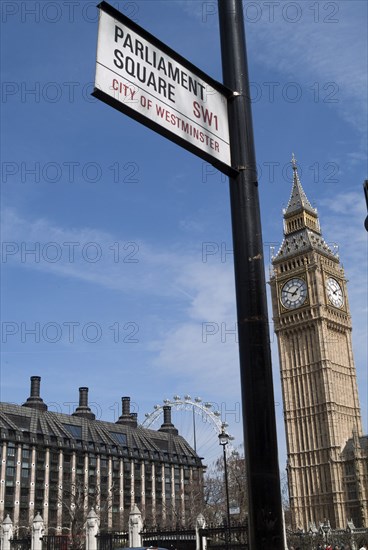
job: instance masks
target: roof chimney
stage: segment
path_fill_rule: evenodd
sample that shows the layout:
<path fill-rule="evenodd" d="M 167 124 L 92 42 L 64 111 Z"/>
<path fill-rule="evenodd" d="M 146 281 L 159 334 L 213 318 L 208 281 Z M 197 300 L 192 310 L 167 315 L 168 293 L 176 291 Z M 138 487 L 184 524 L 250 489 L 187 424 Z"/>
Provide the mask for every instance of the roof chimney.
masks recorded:
<path fill-rule="evenodd" d="M 122 415 L 125 416 L 130 416 L 130 397 L 122 397 Z"/>
<path fill-rule="evenodd" d="M 89 406 L 88 405 L 88 387 L 80 387 L 79 390 L 79 406 L 78 406 L 73 414 L 73 416 L 77 416 L 86 418 L 92 420 L 96 419 L 95 418 L 95 414 L 93 414 Z"/>
<path fill-rule="evenodd" d="M 177 430 L 172 422 L 171 417 L 171 406 L 167 405 L 163 406 L 164 422 L 161 426 L 159 430 L 160 431 L 168 432 L 173 434 L 174 435 L 178 435 L 178 430 Z"/>
<path fill-rule="evenodd" d="M 132 413 L 131 414 L 132 425 L 135 427 L 139 426 L 138 425 L 138 413 L 134 412 Z"/>
<path fill-rule="evenodd" d="M 130 410 L 130 397 L 122 397 L 122 414 L 119 418 L 116 423 L 120 424 L 131 425 L 132 427 L 136 427 L 137 425 L 137 414 L 135 413 L 131 413 Z"/>
<path fill-rule="evenodd" d="M 47 411 L 47 405 L 43 401 L 43 400 L 40 396 L 40 386 L 41 376 L 33 376 L 29 379 L 31 380 L 30 397 L 28 397 L 26 402 L 22 406 L 33 408 L 37 409 L 41 411 Z"/>

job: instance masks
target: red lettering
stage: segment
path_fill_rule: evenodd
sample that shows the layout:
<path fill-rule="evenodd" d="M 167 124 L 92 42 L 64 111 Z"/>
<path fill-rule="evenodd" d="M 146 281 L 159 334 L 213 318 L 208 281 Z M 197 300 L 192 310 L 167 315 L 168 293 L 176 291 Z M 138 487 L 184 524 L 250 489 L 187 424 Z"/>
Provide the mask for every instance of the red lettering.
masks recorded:
<path fill-rule="evenodd" d="M 200 118 L 200 106 L 198 102 L 194 101 L 193 104 L 193 113 L 196 118 Z"/>
<path fill-rule="evenodd" d="M 196 101 L 194 101 L 193 104 L 193 115 L 197 118 L 201 118 L 206 125 L 211 126 L 214 124 L 216 130 L 218 131 L 218 117 L 212 112 L 205 108 Z"/>

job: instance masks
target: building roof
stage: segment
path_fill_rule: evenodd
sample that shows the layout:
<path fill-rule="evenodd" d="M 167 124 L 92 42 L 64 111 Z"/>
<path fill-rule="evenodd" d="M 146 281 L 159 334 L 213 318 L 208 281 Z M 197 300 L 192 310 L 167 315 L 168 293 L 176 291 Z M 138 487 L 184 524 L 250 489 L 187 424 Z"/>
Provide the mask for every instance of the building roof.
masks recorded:
<path fill-rule="evenodd" d="M 364 456 L 368 458 L 368 435 L 358 436 L 355 434 L 351 438 L 347 440 L 342 452 L 343 457 L 348 458 L 354 456 L 358 450 L 362 451 Z"/>
<path fill-rule="evenodd" d="M 332 251 L 330 247 L 325 241 L 321 233 L 318 216 L 317 209 L 313 208 L 307 197 L 300 181 L 297 169 L 295 156 L 293 155 L 292 159 L 293 169 L 293 181 L 291 193 L 287 207 L 283 210 L 284 222 L 284 239 L 277 253 L 272 259 L 273 264 L 301 253 L 310 252 L 314 250 L 338 262 L 338 256 Z"/>
<path fill-rule="evenodd" d="M 305 252 L 316 250 L 324 255 L 329 256 L 336 260 L 336 256 L 322 236 L 306 228 L 304 228 L 296 232 L 285 237 L 274 259 L 281 260 L 288 257 Z"/>
<path fill-rule="evenodd" d="M 317 210 L 313 208 L 305 193 L 301 183 L 299 177 L 296 164 L 296 160 L 293 153 L 292 161 L 293 167 L 293 183 L 291 193 L 288 204 L 284 212 L 284 217 L 291 215 L 293 215 L 299 211 L 303 210 L 307 211 L 317 217 Z"/>
<path fill-rule="evenodd" d="M 89 407 L 85 394 L 82 397 L 83 401 L 72 415 L 48 411 L 47 406 L 38 395 L 39 385 L 35 392 L 31 387 L 31 395 L 23 405 L 7 403 L 0 403 L 0 431 L 2 439 L 32 444 L 75 450 L 81 450 L 104 454 L 109 454 L 141 458 L 145 457 L 167 462 L 176 460 L 182 464 L 202 466 L 201 459 L 184 438 L 180 436 L 171 422 L 170 411 L 166 411 L 166 420 L 159 430 L 148 429 L 138 425 L 136 416 L 127 409 L 127 398 L 123 398 L 123 413 L 115 423 L 95 419 Z"/>
<path fill-rule="evenodd" d="M 189 464 L 200 463 L 200 458 L 181 435 L 147 429 L 140 426 L 120 425 L 120 424 L 64 414 L 28 408 L 8 403 L 0 403 L 0 425 L 2 438 L 34 444 L 40 443 L 62 448 L 83 449 L 103 453 L 125 455 L 150 456 L 159 458 L 162 453 L 177 455 L 179 460 Z"/>

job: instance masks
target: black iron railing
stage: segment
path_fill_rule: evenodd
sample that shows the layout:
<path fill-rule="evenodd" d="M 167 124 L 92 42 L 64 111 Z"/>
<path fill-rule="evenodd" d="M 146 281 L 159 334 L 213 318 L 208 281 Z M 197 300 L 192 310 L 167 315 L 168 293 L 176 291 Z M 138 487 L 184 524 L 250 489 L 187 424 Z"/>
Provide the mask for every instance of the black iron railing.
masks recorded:
<path fill-rule="evenodd" d="M 129 536 L 127 532 L 120 533 L 102 532 L 97 535 L 97 540 L 98 550 L 114 550 L 117 548 L 121 548 L 129 546 Z"/>
<path fill-rule="evenodd" d="M 13 539 L 10 542 L 11 550 L 29 550 L 31 547 L 31 538 L 32 537 L 28 536 L 23 538 Z"/>
<path fill-rule="evenodd" d="M 42 546 L 43 550 L 70 550 L 72 546 L 71 544 L 71 540 L 69 535 L 44 535 L 42 539 Z"/>

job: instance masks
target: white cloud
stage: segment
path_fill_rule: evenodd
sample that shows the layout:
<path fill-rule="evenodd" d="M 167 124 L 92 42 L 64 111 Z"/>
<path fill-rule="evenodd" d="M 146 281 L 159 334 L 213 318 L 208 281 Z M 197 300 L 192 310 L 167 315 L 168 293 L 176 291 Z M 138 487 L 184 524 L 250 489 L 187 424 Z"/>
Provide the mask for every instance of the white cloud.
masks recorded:
<path fill-rule="evenodd" d="M 366 36 L 363 30 L 361 9 L 366 9 L 361 2 L 338 2 L 330 5 L 336 7 L 336 14 L 329 13 L 320 6 L 320 14 L 314 13 L 306 3 L 298 3 L 300 18 L 294 23 L 290 21 L 297 15 L 285 13 L 281 2 L 275 10 L 274 20 L 263 16 L 258 23 L 246 25 L 254 44 L 251 51 L 261 63 L 273 70 L 277 70 L 298 80 L 301 85 L 317 81 L 320 86 L 319 100 L 338 111 L 342 117 L 362 133 L 366 133 L 366 118 L 367 106 L 366 99 L 367 77 L 365 53 L 366 49 Z M 336 87 L 322 88 L 329 83 L 335 83 Z"/>
<path fill-rule="evenodd" d="M 176 292 L 174 288 L 168 281 L 169 276 L 176 271 L 185 260 L 184 256 L 176 252 L 157 249 L 139 239 L 122 243 L 118 236 L 93 228 L 64 228 L 56 225 L 44 218 L 31 220 L 21 216 L 13 209 L 6 209 L 2 216 L 2 230 L 3 242 L 2 246 L 3 262 L 23 268 L 40 270 L 58 276 L 78 279 L 110 289 L 128 293 L 135 289 L 148 293 L 153 292 L 165 296 Z"/>
<path fill-rule="evenodd" d="M 339 193 L 338 195 L 332 195 L 327 199 L 320 200 L 320 205 L 327 207 L 328 210 L 337 214 L 342 214 L 349 217 L 354 216 L 360 217 L 363 221 L 366 211 L 365 203 L 363 199 L 363 188 L 361 192 L 351 191 L 343 193 Z M 361 231 L 357 236 L 364 235 Z"/>
<path fill-rule="evenodd" d="M 140 242 L 139 263 L 126 266 L 129 270 L 122 270 L 120 264 L 114 264 L 111 259 L 87 266 L 80 261 L 70 264 L 66 261 L 54 264 L 45 262 L 23 264 L 18 260 L 18 267 L 42 269 L 53 275 L 78 279 L 123 293 L 144 292 L 148 299 L 163 298 L 176 298 L 170 304 L 170 315 L 172 322 L 169 329 L 162 319 L 157 325 L 156 332 L 147 346 L 153 357 L 152 364 L 164 379 L 166 375 L 182 386 L 193 388 L 204 396 L 209 395 L 214 399 L 230 402 L 240 398 L 240 389 L 238 347 L 234 333 L 236 317 L 232 257 L 228 258 L 228 262 L 221 263 L 218 258 L 209 257 L 207 262 L 202 262 L 198 253 L 188 249 L 184 251 L 174 247 L 168 251 Z M 362 198 L 357 192 L 349 192 L 319 203 L 323 212 L 321 219 L 328 232 L 324 232 L 326 239 L 330 236 L 340 245 L 343 256 L 349 266 L 349 275 L 354 282 L 349 289 L 349 294 L 355 328 L 353 332 L 360 385 L 366 387 L 366 381 L 362 368 L 366 349 L 365 330 L 366 316 L 362 310 L 361 297 L 361 285 L 367 285 L 366 271 L 362 265 L 366 238 L 362 224 L 363 217 Z M 32 221 L 21 218 L 14 209 L 5 212 L 6 240 L 11 234 L 13 242 L 77 242 L 81 243 L 98 242 L 104 251 L 117 240 L 116 236 L 90 228 L 76 229 L 67 229 L 56 226 L 45 219 Z M 281 400 L 277 378 L 275 384 L 276 400 Z M 366 399 L 362 396 L 362 416 L 366 413 Z M 241 426 L 237 426 L 237 437 L 241 441 Z M 147 316 L 151 314 L 147 300 Z M 176 306 L 178 298 L 181 304 Z M 165 307 L 161 300 L 160 307 Z"/>
<path fill-rule="evenodd" d="M 155 365 L 172 374 L 189 376 L 194 386 L 216 393 L 221 387 L 221 394 L 229 396 L 238 392 L 238 350 L 235 333 L 235 295 L 233 277 L 232 256 L 227 263 L 222 263 L 216 258 L 203 262 L 199 253 L 188 250 L 174 249 L 167 251 L 139 241 L 138 263 L 122 265 L 113 261 L 113 256 L 109 248 L 117 240 L 116 236 L 92 228 L 68 229 L 60 227 L 45 219 L 31 220 L 22 217 L 14 210 L 5 210 L 3 217 L 5 243 L 16 244 L 19 253 L 8 255 L 7 261 L 21 269 L 37 269 L 54 276 L 86 281 L 92 284 L 123 293 L 144 292 L 148 299 L 161 298 L 180 299 L 180 308 L 170 306 L 173 323 L 171 331 L 160 334 L 160 338 L 149 345 L 156 354 Z M 41 252 L 50 243 L 56 243 L 65 253 L 65 242 L 80 243 L 75 252 L 75 262 L 70 262 L 66 253 L 55 263 L 44 260 L 45 254 L 40 253 L 40 262 L 34 261 L 33 254 L 22 259 L 21 248 L 23 242 L 31 249 L 39 242 Z M 101 261 L 94 263 L 85 262 L 79 253 L 85 243 L 96 243 L 102 251 Z M 49 253 L 54 253 L 51 247 Z"/>
<path fill-rule="evenodd" d="M 342 118 L 354 127 L 362 136 L 366 137 L 367 125 L 367 103 L 366 99 L 367 79 L 367 41 L 365 27 L 367 12 L 367 3 L 351 0 L 326 3 L 288 2 L 260 2 L 244 3 L 243 8 L 246 33 L 248 37 L 248 54 L 274 74 L 276 70 L 283 75 L 283 83 L 294 81 L 302 87 L 310 87 L 310 95 L 316 101 L 336 110 Z M 194 18 L 210 25 L 218 24 L 217 2 L 203 2 L 181 1 L 182 9 Z"/>

